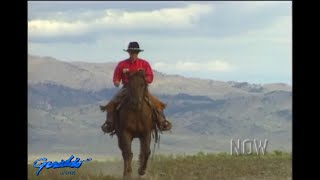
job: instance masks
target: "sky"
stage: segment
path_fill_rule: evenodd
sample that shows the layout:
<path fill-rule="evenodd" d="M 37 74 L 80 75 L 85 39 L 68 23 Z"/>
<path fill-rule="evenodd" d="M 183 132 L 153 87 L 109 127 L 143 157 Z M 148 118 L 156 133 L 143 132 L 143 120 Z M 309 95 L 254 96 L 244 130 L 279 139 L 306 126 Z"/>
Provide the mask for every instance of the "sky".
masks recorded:
<path fill-rule="evenodd" d="M 99 1 L 95 2 L 83 1 L 48 2 L 44 1 L 28 1 L 28 53 L 33 55 L 50 56 L 65 61 L 80 61 L 100 63 L 109 62 L 118 62 L 127 58 L 128 54 L 122 50 L 126 49 L 130 41 L 137 41 L 144 51 L 139 54 L 140 58 L 147 60 L 154 69 L 167 74 L 176 74 L 189 77 L 227 81 L 249 82 L 258 84 L 273 83 L 283 83 L 292 84 L 292 3 L 288 1 L 217 1 L 213 2 L 205 1 L 200 2 L 184 1 L 156 1 L 148 2 L 144 1 L 128 2 Z"/>

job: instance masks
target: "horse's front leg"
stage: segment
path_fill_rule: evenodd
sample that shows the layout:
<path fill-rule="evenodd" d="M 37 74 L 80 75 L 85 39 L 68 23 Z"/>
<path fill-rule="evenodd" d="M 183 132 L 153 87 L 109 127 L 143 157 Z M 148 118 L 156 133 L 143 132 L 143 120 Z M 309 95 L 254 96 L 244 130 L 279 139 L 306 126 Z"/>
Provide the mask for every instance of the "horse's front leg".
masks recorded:
<path fill-rule="evenodd" d="M 142 176 L 143 174 L 144 176 L 147 166 L 147 162 L 149 157 L 151 153 L 150 147 L 151 137 L 151 133 L 148 133 L 147 135 L 140 137 L 140 145 L 141 145 L 140 149 L 140 153 L 139 158 L 140 166 L 138 170 L 138 174 Z"/>
<path fill-rule="evenodd" d="M 132 169 L 131 164 L 133 156 L 133 154 L 131 148 L 132 141 L 133 137 L 128 133 L 123 132 L 118 138 L 118 143 L 120 150 L 121 148 L 124 163 L 123 178 L 125 180 L 131 180 Z"/>

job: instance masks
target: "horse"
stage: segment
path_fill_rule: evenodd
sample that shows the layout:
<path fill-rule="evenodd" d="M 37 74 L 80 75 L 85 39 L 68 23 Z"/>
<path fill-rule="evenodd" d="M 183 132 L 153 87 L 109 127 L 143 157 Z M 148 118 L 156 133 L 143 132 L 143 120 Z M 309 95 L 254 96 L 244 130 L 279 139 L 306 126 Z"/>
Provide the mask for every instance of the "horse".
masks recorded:
<path fill-rule="evenodd" d="M 118 145 L 122 153 L 124 163 L 123 176 L 124 179 L 132 179 L 132 169 L 131 165 L 133 154 L 131 148 L 133 138 L 139 138 L 140 142 L 140 148 L 138 175 L 142 176 L 145 174 L 147 166 L 148 159 L 151 153 L 150 146 L 152 134 L 156 131 L 156 135 L 158 134 L 156 125 L 154 121 L 153 112 L 152 108 L 145 99 L 147 95 L 148 89 L 148 84 L 145 79 L 145 75 L 144 71 L 141 70 L 128 73 L 128 79 L 129 81 L 127 85 L 128 92 L 116 114 L 115 119 L 115 125 L 116 135 L 118 139 Z M 157 143 L 157 137 L 156 140 Z"/>

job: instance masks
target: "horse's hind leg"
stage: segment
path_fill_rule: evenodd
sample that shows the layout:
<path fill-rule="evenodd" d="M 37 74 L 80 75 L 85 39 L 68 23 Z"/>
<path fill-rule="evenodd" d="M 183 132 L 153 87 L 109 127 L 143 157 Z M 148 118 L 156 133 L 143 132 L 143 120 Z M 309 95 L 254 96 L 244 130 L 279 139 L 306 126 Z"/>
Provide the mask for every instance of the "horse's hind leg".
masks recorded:
<path fill-rule="evenodd" d="M 141 145 L 140 149 L 140 153 L 139 158 L 140 166 L 138 170 L 138 174 L 142 176 L 143 175 L 145 174 L 145 171 L 147 167 L 147 162 L 151 152 L 150 147 L 151 138 L 151 134 L 149 132 L 149 134 L 140 138 L 140 145 Z"/>
<path fill-rule="evenodd" d="M 124 180 L 131 180 L 132 176 L 131 178 L 132 169 L 131 164 L 133 156 L 133 154 L 131 148 L 132 141 L 133 137 L 129 134 L 127 133 L 123 133 L 122 135 L 118 137 L 118 143 L 120 150 L 121 148 L 124 164 L 123 176 Z"/>

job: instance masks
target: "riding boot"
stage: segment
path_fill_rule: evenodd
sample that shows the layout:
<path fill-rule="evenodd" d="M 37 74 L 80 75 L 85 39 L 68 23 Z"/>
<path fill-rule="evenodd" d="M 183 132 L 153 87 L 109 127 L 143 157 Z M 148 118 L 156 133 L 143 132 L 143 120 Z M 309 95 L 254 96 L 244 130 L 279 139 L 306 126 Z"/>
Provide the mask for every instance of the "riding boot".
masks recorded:
<path fill-rule="evenodd" d="M 156 123 L 158 127 L 161 131 L 166 131 L 171 129 L 172 128 L 172 124 L 167 120 L 163 112 L 163 108 L 164 110 L 166 106 L 166 104 L 162 102 L 157 98 L 154 96 L 149 92 L 146 98 L 147 101 L 150 105 L 151 106 L 155 108 L 156 118 Z"/>
<path fill-rule="evenodd" d="M 114 113 L 116 112 L 108 112 L 107 114 L 107 118 L 105 122 L 101 127 L 102 131 L 106 133 L 110 133 L 114 131 L 115 130 L 114 123 Z"/>
<path fill-rule="evenodd" d="M 112 101 L 111 101 L 105 106 L 100 106 L 100 109 L 103 111 L 107 111 L 106 121 L 105 122 L 101 127 L 102 131 L 105 133 L 113 133 L 115 130 L 114 122 L 115 108 L 115 103 Z"/>
<path fill-rule="evenodd" d="M 163 111 L 157 111 L 157 116 L 156 120 L 158 121 L 156 121 L 158 126 L 161 131 L 167 131 L 171 129 L 172 128 L 172 124 L 167 120 L 166 119 L 165 115 L 164 115 Z"/>

